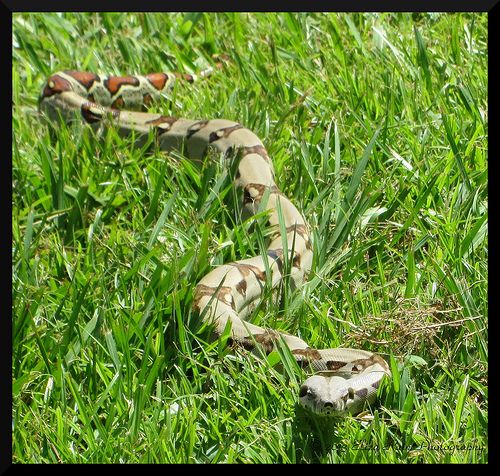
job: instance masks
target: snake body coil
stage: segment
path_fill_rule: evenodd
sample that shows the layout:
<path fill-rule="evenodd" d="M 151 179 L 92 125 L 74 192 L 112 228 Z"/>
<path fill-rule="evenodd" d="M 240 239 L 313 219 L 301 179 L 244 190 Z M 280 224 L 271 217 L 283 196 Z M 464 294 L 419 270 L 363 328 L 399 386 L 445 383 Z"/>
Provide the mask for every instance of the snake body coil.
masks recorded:
<path fill-rule="evenodd" d="M 154 133 L 160 148 L 165 151 L 180 150 L 192 160 L 202 160 L 209 148 L 214 148 L 232 161 L 236 156 L 238 161 L 234 179 L 234 188 L 242 190 L 242 209 L 251 214 L 261 211 L 267 211 L 269 224 L 275 232 L 271 235 L 266 256 L 257 256 L 222 265 L 209 272 L 197 285 L 194 294 L 194 308 L 203 318 L 213 323 L 216 334 L 221 335 L 230 320 L 232 341 L 250 350 L 258 347 L 270 353 L 280 339 L 287 345 L 299 365 L 312 370 L 315 374 L 305 380 L 300 389 L 299 400 L 302 406 L 315 414 L 339 416 L 360 411 L 367 402 L 372 402 L 383 376 L 390 375 L 387 363 L 379 356 L 367 351 L 343 348 L 327 349 L 312 349 L 301 339 L 292 335 L 254 325 L 244 320 L 261 300 L 266 284 L 270 282 L 273 288 L 279 285 L 286 273 L 293 287 L 300 287 L 310 272 L 313 254 L 313 249 L 308 226 L 303 216 L 286 196 L 276 186 L 272 163 L 263 144 L 255 134 L 238 123 L 222 119 L 193 120 L 142 112 L 131 111 L 149 105 L 154 99 L 171 88 L 175 75 L 165 73 L 155 73 L 143 76 L 102 77 L 93 73 L 66 71 L 54 74 L 47 81 L 40 95 L 40 108 L 54 121 L 61 119 L 67 122 L 79 116 L 88 123 L 98 123 L 109 116 L 120 130 L 127 132 Z"/>

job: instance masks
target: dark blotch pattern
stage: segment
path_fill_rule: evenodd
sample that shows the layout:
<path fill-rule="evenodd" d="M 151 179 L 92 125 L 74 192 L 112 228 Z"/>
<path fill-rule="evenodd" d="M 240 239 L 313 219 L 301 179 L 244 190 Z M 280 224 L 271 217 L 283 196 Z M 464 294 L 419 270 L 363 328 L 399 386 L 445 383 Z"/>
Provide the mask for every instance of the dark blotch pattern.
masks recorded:
<path fill-rule="evenodd" d="M 163 115 L 155 119 L 148 121 L 145 122 L 145 124 L 156 126 L 167 123 L 171 126 L 178 120 L 178 118 L 171 116 L 163 116 Z"/>
<path fill-rule="evenodd" d="M 295 349 L 291 351 L 292 355 L 295 355 L 304 357 L 307 361 L 320 360 L 321 358 L 321 354 L 317 351 L 319 350 L 314 349 L 307 347 L 309 348 L 303 349 Z"/>
<path fill-rule="evenodd" d="M 164 73 L 153 73 L 146 75 L 147 79 L 153 87 L 159 91 L 161 91 L 165 86 L 168 80 L 168 74 Z"/>
<path fill-rule="evenodd" d="M 184 80 L 190 83 L 193 83 L 194 81 L 194 76 L 191 75 L 186 73 L 180 73 L 176 72 L 173 74 L 177 77 L 176 78 Z"/>
<path fill-rule="evenodd" d="M 195 293 L 194 301 L 198 303 L 202 296 L 215 296 L 214 300 L 215 299 L 229 306 L 235 311 L 235 305 L 232 294 L 232 288 L 227 286 L 215 287 L 207 286 L 202 284 L 198 284 L 196 288 Z"/>
<path fill-rule="evenodd" d="M 114 108 L 120 109 L 121 108 L 124 106 L 124 101 L 122 97 L 119 97 L 110 105 Z"/>
<path fill-rule="evenodd" d="M 103 82 L 104 85 L 113 96 L 119 91 L 121 87 L 125 85 L 138 86 L 140 83 L 139 79 L 133 76 L 122 76 L 124 77 L 116 76 L 111 76 L 106 79 Z"/>
<path fill-rule="evenodd" d="M 283 259 L 282 261 L 283 254 L 282 250 L 268 250 L 267 252 L 267 256 L 273 259 L 273 261 L 277 264 L 279 273 L 283 275 Z"/>
<path fill-rule="evenodd" d="M 231 133 L 244 127 L 240 124 L 235 124 L 235 125 L 220 129 L 211 133 L 209 137 L 209 143 L 212 143 L 223 138 L 227 138 Z"/>
<path fill-rule="evenodd" d="M 242 279 L 236 286 L 236 288 L 237 292 L 243 296 L 247 296 L 246 295 L 247 284 L 245 279 Z"/>
<path fill-rule="evenodd" d="M 88 90 L 92 87 L 94 83 L 100 81 L 99 75 L 93 73 L 77 71 L 70 71 L 66 70 L 64 73 L 72 77 Z"/>
<path fill-rule="evenodd" d="M 48 98 L 56 94 L 68 91 L 72 91 L 72 87 L 71 83 L 67 80 L 58 75 L 54 75 L 49 78 L 41 94 L 40 100 L 43 100 L 44 98 Z M 52 86 L 49 85 L 52 84 Z"/>
<path fill-rule="evenodd" d="M 250 154 L 256 154 L 262 157 L 267 163 L 271 163 L 271 161 L 268 155 L 267 151 L 264 146 L 260 145 L 257 145 L 253 146 L 246 146 L 241 148 L 243 157 Z"/>
<path fill-rule="evenodd" d="M 332 361 L 327 361 L 326 364 L 327 369 L 330 370 L 334 371 L 339 369 L 345 366 L 346 363 L 341 361 L 336 361 L 330 360 Z"/>
<path fill-rule="evenodd" d="M 300 268 L 301 263 L 301 259 L 300 254 L 296 253 L 295 254 L 292 262 L 292 266 L 298 268 Z"/>
<path fill-rule="evenodd" d="M 195 123 L 189 127 L 186 136 L 187 139 L 189 139 L 195 134 L 207 126 L 207 124 L 211 121 L 207 120 L 203 120 Z"/>
<path fill-rule="evenodd" d="M 144 111 L 148 110 L 146 109 L 151 106 L 153 102 L 153 98 L 149 93 L 145 93 L 144 95 L 143 93 L 143 99 L 142 110 Z"/>
<path fill-rule="evenodd" d="M 236 267 L 245 278 L 251 274 L 249 273 L 253 273 L 257 280 L 263 283 L 266 279 L 265 273 L 262 271 L 257 267 L 253 265 L 235 262 L 231 263 L 230 264 L 230 265 Z"/>

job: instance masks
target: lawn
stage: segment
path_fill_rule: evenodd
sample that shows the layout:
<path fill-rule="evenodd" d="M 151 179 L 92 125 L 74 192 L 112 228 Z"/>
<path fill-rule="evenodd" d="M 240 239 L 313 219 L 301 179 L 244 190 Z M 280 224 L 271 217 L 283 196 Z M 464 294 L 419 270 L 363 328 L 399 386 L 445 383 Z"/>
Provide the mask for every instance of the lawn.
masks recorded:
<path fill-rule="evenodd" d="M 487 244 L 488 207 L 487 132 L 487 14 L 449 14 L 243 13 L 223 14 L 44 14 L 13 14 L 12 271 L 12 450 L 15 463 L 325 462 L 484 462 L 488 461 Z M 283 348 L 263 359 L 210 338 L 191 311 L 194 286 L 213 266 L 264 252 L 264 236 L 234 216 L 228 172 L 216 157 L 200 168 L 180 157 L 137 144 L 109 129 L 97 138 L 87 126 L 62 127 L 53 135 L 37 109 L 37 98 L 46 78 L 56 70 L 71 69 L 117 74 L 173 71 L 198 75 L 222 59 L 221 67 L 192 84 L 179 80 L 170 96 L 152 106 L 154 111 L 190 118 L 225 118 L 243 123 L 262 139 L 274 164 L 278 186 L 306 216 L 314 237 L 314 262 L 309 282 L 298 290 L 284 287 L 252 316 L 253 322 L 300 336 L 314 348 L 353 347 L 377 352 L 391 363 L 393 378 L 381 387 L 378 402 L 359 416 L 327 421 L 308 418 L 297 407 L 298 390 L 305 376 Z"/>

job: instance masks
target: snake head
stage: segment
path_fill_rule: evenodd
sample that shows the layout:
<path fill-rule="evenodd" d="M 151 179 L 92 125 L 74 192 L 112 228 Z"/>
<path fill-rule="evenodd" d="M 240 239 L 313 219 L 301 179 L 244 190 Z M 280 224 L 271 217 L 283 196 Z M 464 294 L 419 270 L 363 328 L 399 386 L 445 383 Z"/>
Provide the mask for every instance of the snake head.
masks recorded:
<path fill-rule="evenodd" d="M 339 376 L 327 377 L 319 375 L 315 375 L 308 378 L 300 388 L 299 397 L 300 404 L 315 415 L 340 417 L 350 413 L 356 402 L 356 398 L 354 390 L 347 384 L 347 380 Z"/>

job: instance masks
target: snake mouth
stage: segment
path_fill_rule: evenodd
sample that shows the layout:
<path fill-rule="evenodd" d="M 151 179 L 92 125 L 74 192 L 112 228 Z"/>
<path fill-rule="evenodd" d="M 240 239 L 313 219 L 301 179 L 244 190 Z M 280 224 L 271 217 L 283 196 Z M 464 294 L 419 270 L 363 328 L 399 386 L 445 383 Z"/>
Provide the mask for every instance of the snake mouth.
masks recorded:
<path fill-rule="evenodd" d="M 311 415 L 315 417 L 324 418 L 343 418 L 350 414 L 345 407 L 345 405 L 338 405 L 334 402 L 325 402 L 325 403 L 312 406 L 307 406 L 303 404 L 302 407 Z"/>
<path fill-rule="evenodd" d="M 343 401 L 337 402 L 328 401 L 322 403 L 321 410 L 321 415 L 329 417 L 341 417 L 345 416 L 348 412 L 346 410 L 346 406 Z"/>
<path fill-rule="evenodd" d="M 324 415 L 333 416 L 337 415 L 342 416 L 340 415 L 345 415 L 345 409 L 344 405 L 335 403 L 333 402 L 324 402 L 323 404 L 323 408 L 322 412 Z"/>

